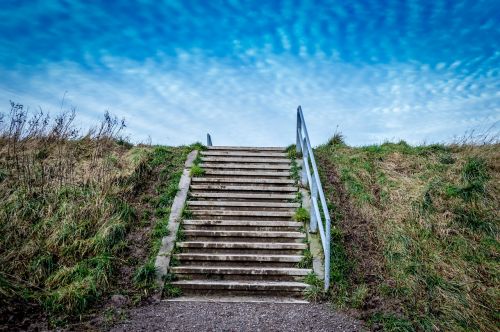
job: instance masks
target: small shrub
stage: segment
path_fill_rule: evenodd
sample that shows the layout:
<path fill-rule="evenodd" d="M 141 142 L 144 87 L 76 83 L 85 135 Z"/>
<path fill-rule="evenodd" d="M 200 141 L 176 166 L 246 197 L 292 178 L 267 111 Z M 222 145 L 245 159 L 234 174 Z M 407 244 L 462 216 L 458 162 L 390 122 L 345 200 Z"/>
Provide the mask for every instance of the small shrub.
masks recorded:
<path fill-rule="evenodd" d="M 190 172 L 190 176 L 195 177 L 200 177 L 204 175 L 205 173 L 205 171 L 201 166 L 197 165 L 193 165 L 191 168 Z"/>
<path fill-rule="evenodd" d="M 288 158 L 292 160 L 295 160 L 298 156 L 296 149 L 296 145 L 294 144 L 290 145 L 285 149 L 285 150 L 288 155 Z"/>
<path fill-rule="evenodd" d="M 154 264 L 154 262 L 149 262 L 139 267 L 134 275 L 133 280 L 137 287 L 142 288 L 151 288 L 154 283 L 155 278 L 156 274 L 156 268 Z"/>
<path fill-rule="evenodd" d="M 310 220 L 310 216 L 309 211 L 302 207 L 297 209 L 294 216 L 294 220 L 298 221 L 299 222 L 307 222 Z"/>
<path fill-rule="evenodd" d="M 439 158 L 440 163 L 445 164 L 454 164 L 455 162 L 455 160 L 452 155 L 448 153 L 443 153 L 445 154 L 441 154 Z"/>
<path fill-rule="evenodd" d="M 345 138 L 343 134 L 339 132 L 335 132 L 333 136 L 328 140 L 327 145 L 334 146 L 341 146 L 345 145 Z"/>
<path fill-rule="evenodd" d="M 169 283 L 166 283 L 163 290 L 163 296 L 167 298 L 171 298 L 178 297 L 182 295 L 182 290 L 179 288 L 174 286 Z"/>
<path fill-rule="evenodd" d="M 304 279 L 304 282 L 310 285 L 306 290 L 305 293 L 305 298 L 309 301 L 316 302 L 320 301 L 324 299 L 326 295 L 324 291 L 324 284 L 322 280 L 318 278 L 316 274 L 314 272 L 310 272 Z"/>
<path fill-rule="evenodd" d="M 462 170 L 462 178 L 464 182 L 469 183 L 474 183 L 476 182 L 484 184 L 489 178 L 486 161 L 484 159 L 477 157 L 470 157 L 467 161 Z"/>
<path fill-rule="evenodd" d="M 309 248 L 308 248 L 303 251 L 303 256 L 301 260 L 297 263 L 297 267 L 300 268 L 312 268 L 313 266 L 313 256 Z"/>
<path fill-rule="evenodd" d="M 358 309 L 362 308 L 368 295 L 368 288 L 365 284 L 361 284 L 352 292 L 351 299 L 351 306 Z"/>

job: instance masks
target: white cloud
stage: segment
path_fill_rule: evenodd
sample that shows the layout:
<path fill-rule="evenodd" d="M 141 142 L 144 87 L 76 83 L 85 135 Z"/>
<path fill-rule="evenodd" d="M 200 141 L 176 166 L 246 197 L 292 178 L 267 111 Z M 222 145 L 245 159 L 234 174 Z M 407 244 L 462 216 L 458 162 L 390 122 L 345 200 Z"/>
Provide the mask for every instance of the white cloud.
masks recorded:
<path fill-rule="evenodd" d="M 77 64 L 69 62 L 48 64 L 28 76 L 6 70 L 0 73 L 10 85 L 0 84 L 0 99 L 5 101 L 5 110 L 9 98 L 28 105 L 55 111 L 59 109 L 62 96 L 67 90 L 66 103 L 77 106 L 82 124 L 96 123 L 105 109 L 127 119 L 129 132 L 135 141 L 143 141 L 150 135 L 155 143 L 178 145 L 204 140 L 206 132 L 211 132 L 215 145 L 286 145 L 294 142 L 295 108 L 302 103 L 313 144 L 323 143 L 334 132 L 337 124 L 352 145 L 377 143 L 386 139 L 399 138 L 415 143 L 425 141 L 441 141 L 463 133 L 474 126 L 483 126 L 500 120 L 500 102 L 498 96 L 498 84 L 493 77 L 474 78 L 473 74 L 464 76 L 439 63 L 439 71 L 435 71 L 425 64 L 398 64 L 354 66 L 338 62 L 330 63 L 305 56 L 299 59 L 285 56 L 267 56 L 265 61 L 238 67 L 221 59 L 206 58 L 198 52 L 181 51 L 178 57 L 163 57 L 158 60 L 150 59 L 141 63 L 110 56 L 102 59 L 107 68 L 101 74 L 90 72 Z M 459 66 L 455 62 L 449 68 Z"/>

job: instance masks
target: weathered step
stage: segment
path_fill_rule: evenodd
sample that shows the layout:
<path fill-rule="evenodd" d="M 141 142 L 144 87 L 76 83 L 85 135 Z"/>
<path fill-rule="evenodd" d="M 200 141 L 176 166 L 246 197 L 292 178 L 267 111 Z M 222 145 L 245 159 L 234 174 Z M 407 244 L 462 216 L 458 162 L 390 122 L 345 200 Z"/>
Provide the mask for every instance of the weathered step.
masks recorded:
<path fill-rule="evenodd" d="M 288 281 L 284 282 L 274 281 L 263 281 L 249 280 L 245 281 L 231 280 L 181 280 L 170 283 L 174 286 L 180 287 L 183 291 L 183 294 L 188 295 L 194 293 L 199 295 L 201 294 L 214 293 L 223 294 L 225 293 L 220 291 L 230 291 L 230 294 L 250 294 L 255 295 L 259 294 L 272 295 L 295 293 L 300 296 L 303 291 L 307 289 L 310 286 L 301 282 Z"/>
<path fill-rule="evenodd" d="M 211 230 L 239 230 L 262 231 L 298 231 L 304 224 L 295 221 L 291 221 L 247 220 L 217 220 L 213 219 L 211 220 L 184 220 L 183 223 L 184 229 L 188 230 L 197 229 L 204 230 L 202 229 Z"/>
<path fill-rule="evenodd" d="M 274 186 L 268 185 L 264 186 L 248 185 L 216 185 L 194 184 L 190 186 L 192 190 L 209 190 L 232 191 L 259 191 L 282 192 L 295 192 L 299 189 L 295 186 L 285 186 L 287 187 L 279 186 Z"/>
<path fill-rule="evenodd" d="M 215 157 L 205 156 L 203 158 L 203 162 L 208 163 L 214 162 L 217 163 L 246 163 L 244 164 L 251 163 L 272 163 L 283 164 L 290 165 L 290 159 L 286 158 L 275 158 L 253 157 L 221 157 L 219 156 Z"/>
<path fill-rule="evenodd" d="M 281 152 L 265 151 L 258 152 L 254 151 L 255 152 L 233 151 L 201 151 L 201 156 L 213 156 L 215 157 L 220 156 L 243 157 L 247 157 L 251 158 L 254 157 L 277 158 L 287 158 L 289 154 Z"/>
<path fill-rule="evenodd" d="M 243 253 L 248 254 L 301 254 L 303 250 L 307 248 L 307 244 L 303 243 L 296 243 L 290 242 L 284 243 L 262 242 L 226 242 L 218 241 L 220 242 L 210 241 L 188 241 L 184 242 L 179 242 L 175 245 L 180 248 L 183 253 L 202 253 L 241 254 Z"/>
<path fill-rule="evenodd" d="M 300 207 L 300 203 L 278 202 L 262 202 L 232 201 L 188 201 L 187 204 L 192 207 L 205 207 L 209 206 L 220 207 L 247 207 L 252 208 L 250 207 L 271 208 L 296 208 Z"/>
<path fill-rule="evenodd" d="M 231 231 L 209 230 L 184 230 L 184 233 L 188 239 L 195 239 L 198 241 L 210 241 L 219 242 L 223 241 L 232 242 L 238 241 L 239 242 L 271 242 L 269 241 L 278 242 L 300 242 L 305 238 L 305 234 L 300 232 L 274 231 Z"/>
<path fill-rule="evenodd" d="M 303 277 L 310 273 L 311 269 L 289 268 L 284 268 L 264 267 L 260 268 L 254 267 L 221 267 L 199 266 L 179 266 L 171 268 L 171 271 L 176 274 L 201 274 L 205 275 L 209 274 L 224 275 L 238 275 L 267 276 L 280 276 Z"/>
<path fill-rule="evenodd" d="M 228 219 L 232 218 L 249 220 L 259 220 L 272 218 L 276 218 L 290 220 L 295 214 L 294 210 L 284 211 L 258 211 L 236 210 L 215 210 L 193 210 L 191 211 L 194 217 L 206 217 L 216 219 Z"/>
<path fill-rule="evenodd" d="M 247 199 L 254 200 L 258 199 L 273 200 L 291 200 L 296 198 L 296 194 L 274 194 L 264 193 L 260 194 L 248 193 L 235 193 L 227 192 L 229 193 L 206 192 L 194 192 L 190 193 L 191 197 L 198 198 L 213 198 L 229 200 L 242 199 Z"/>
<path fill-rule="evenodd" d="M 213 150 L 217 150 L 238 151 L 253 151 L 251 152 L 258 151 L 262 151 L 260 152 L 267 151 L 271 151 L 284 152 L 286 149 L 283 147 L 258 147 L 228 146 L 210 146 L 206 148 L 208 151 Z"/>
<path fill-rule="evenodd" d="M 289 171 L 258 171 L 256 170 L 250 171 L 224 170 L 210 169 L 205 169 L 205 178 L 208 176 L 219 176 L 236 177 L 259 178 L 265 177 L 270 178 L 288 178 L 292 175 Z"/>
<path fill-rule="evenodd" d="M 180 247 L 209 248 L 222 248 L 245 249 L 255 249 L 286 250 L 303 250 L 307 248 L 307 244 L 303 243 L 262 243 L 240 242 L 208 242 L 200 241 L 202 242 L 195 241 L 197 242 L 179 242 L 176 244 Z"/>
<path fill-rule="evenodd" d="M 205 162 L 199 165 L 205 169 L 239 169 L 237 170 L 244 169 L 269 170 L 290 170 L 291 166 L 287 164 L 269 164 L 247 163 L 205 163 Z"/>
<path fill-rule="evenodd" d="M 222 274 L 245 275 L 275 275 L 298 276 L 305 276 L 311 272 L 311 269 L 292 268 L 284 268 L 264 267 L 260 268 L 252 267 L 220 267 L 198 266 L 179 266 L 175 267 L 171 267 L 171 271 L 177 274 Z"/>
<path fill-rule="evenodd" d="M 276 255 L 242 254 L 205 254 L 203 253 L 199 254 L 188 253 L 180 254 L 173 255 L 181 261 L 211 261 L 234 262 L 254 262 L 291 263 L 296 263 L 300 262 L 303 258 L 303 256 L 297 255 Z"/>
<path fill-rule="evenodd" d="M 291 185 L 295 184 L 295 181 L 291 179 L 275 178 L 253 178 L 231 177 L 222 178 L 200 177 L 195 177 L 191 179 L 192 183 L 198 184 L 203 183 L 229 183 L 233 184 L 240 183 L 259 184 L 264 185 L 268 184 L 279 185 Z"/>

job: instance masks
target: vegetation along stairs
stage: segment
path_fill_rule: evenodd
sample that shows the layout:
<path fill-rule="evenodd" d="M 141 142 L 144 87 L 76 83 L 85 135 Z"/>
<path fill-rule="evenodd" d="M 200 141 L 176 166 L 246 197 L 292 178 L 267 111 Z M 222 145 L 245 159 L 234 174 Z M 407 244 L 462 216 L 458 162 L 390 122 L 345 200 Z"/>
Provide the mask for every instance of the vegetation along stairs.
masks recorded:
<path fill-rule="evenodd" d="M 183 218 L 181 236 L 176 245 L 177 249 L 170 272 L 175 275 L 175 281 L 171 282 L 172 286 L 180 288 L 184 296 L 238 296 L 296 298 L 301 297 L 308 285 L 302 281 L 311 270 L 296 267 L 303 258 L 302 253 L 307 248 L 306 235 L 303 231 L 303 224 L 294 220 L 294 214 L 300 204 L 296 202 L 298 186 L 291 178 L 291 162 L 284 148 L 219 147 L 209 146 L 206 151 L 201 151 L 201 166 L 204 172 L 202 176 L 192 178 L 189 197 L 187 203 L 188 211 Z"/>

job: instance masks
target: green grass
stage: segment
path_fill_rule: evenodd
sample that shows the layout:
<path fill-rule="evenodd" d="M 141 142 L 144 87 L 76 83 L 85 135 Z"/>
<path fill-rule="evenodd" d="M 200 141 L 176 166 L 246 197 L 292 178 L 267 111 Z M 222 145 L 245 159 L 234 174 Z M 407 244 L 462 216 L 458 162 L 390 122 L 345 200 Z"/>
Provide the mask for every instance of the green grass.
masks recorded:
<path fill-rule="evenodd" d="M 300 222 L 306 223 L 307 222 L 310 220 L 310 216 L 309 211 L 304 208 L 300 207 L 296 210 L 296 211 L 294 215 L 294 220 Z"/>
<path fill-rule="evenodd" d="M 296 265 L 297 268 L 306 268 L 311 269 L 313 266 L 313 256 L 308 246 L 302 253 L 303 257 Z"/>
<path fill-rule="evenodd" d="M 193 165 L 190 170 L 190 176 L 193 177 L 202 177 L 205 173 L 205 171 L 201 166 L 197 165 Z"/>
<path fill-rule="evenodd" d="M 372 298 L 380 298 L 382 302 L 396 303 L 402 310 L 397 313 L 382 305 L 368 322 L 389 331 L 429 331 L 437 329 L 449 331 L 495 330 L 498 320 L 495 303 L 500 302 L 500 289 L 497 282 L 500 272 L 497 259 L 500 247 L 498 240 L 499 212 L 499 176 L 497 164 L 500 149 L 498 145 L 473 146 L 448 146 L 438 144 L 414 147 L 402 141 L 356 148 L 331 143 L 318 147 L 315 152 L 322 177 L 322 182 L 331 204 L 340 202 L 337 185 L 326 182 L 326 173 L 334 166 L 352 206 L 374 228 L 367 228 L 371 233 L 362 233 L 360 238 L 376 239 L 379 244 L 372 249 L 381 260 L 381 273 L 379 281 L 366 282 L 368 275 L 360 266 L 365 266 L 367 257 L 361 255 L 344 235 L 350 227 L 350 215 L 344 216 L 345 206 L 332 206 L 332 228 L 331 259 L 332 288 L 329 299 L 338 305 L 364 309 L 364 303 Z"/>
<path fill-rule="evenodd" d="M 39 305 L 48 316 L 52 324 L 64 324 L 69 318 L 81 315 L 97 302 L 105 298 L 116 283 L 118 268 L 128 258 L 124 255 L 129 245 L 127 236 L 134 227 L 149 227 L 142 244 L 148 254 L 144 261 L 130 261 L 138 266 L 130 282 L 143 294 L 148 294 L 154 284 L 154 260 L 161 244 L 161 239 L 168 234 L 167 228 L 171 205 L 176 194 L 185 159 L 193 147 L 172 147 L 134 148 L 124 143 L 105 147 L 106 151 L 94 161 L 94 168 L 84 168 L 92 156 L 88 142 L 75 142 L 79 147 L 79 156 L 74 168 L 81 174 L 78 179 L 48 186 L 34 180 L 29 185 L 3 172 L 0 184 L 0 248 L 0 265 L 0 306 L 5 307 L 22 299 L 24 303 Z M 142 200 L 134 201 L 134 197 L 140 197 L 142 192 L 150 189 L 144 184 L 153 176 L 157 177 L 153 195 L 145 195 Z M 36 151 L 36 158 L 52 162 L 52 151 Z M 5 164 L 4 155 L 0 154 L 0 171 L 12 164 Z M 149 206 L 138 214 L 135 206 L 139 203 Z M 123 289 L 130 295 L 137 290 Z"/>
<path fill-rule="evenodd" d="M 323 280 L 319 279 L 315 273 L 314 272 L 310 272 L 304 279 L 305 284 L 306 283 L 310 285 L 309 286 L 306 290 L 304 295 L 305 297 L 308 301 L 317 302 L 323 300 L 324 300 L 325 296 L 324 289 L 324 285 Z"/>

